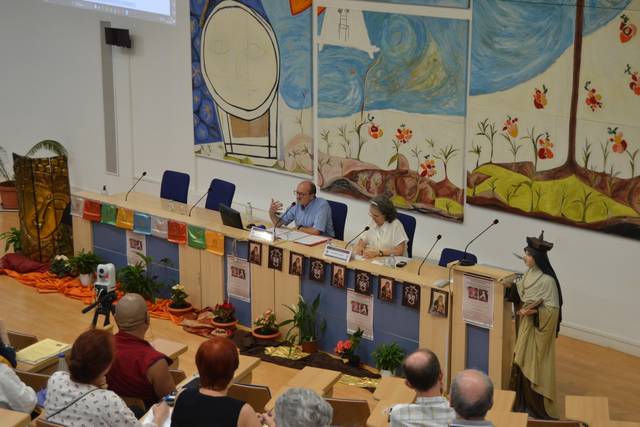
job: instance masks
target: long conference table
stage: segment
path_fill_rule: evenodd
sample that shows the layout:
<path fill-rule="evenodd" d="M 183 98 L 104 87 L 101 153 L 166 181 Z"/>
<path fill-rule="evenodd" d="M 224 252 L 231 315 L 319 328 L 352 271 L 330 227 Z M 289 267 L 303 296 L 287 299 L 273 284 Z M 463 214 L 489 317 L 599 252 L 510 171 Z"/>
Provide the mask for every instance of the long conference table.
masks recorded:
<path fill-rule="evenodd" d="M 320 294 L 319 316 L 327 321 L 327 328 L 319 343 L 321 349 L 331 353 L 337 341 L 347 337 L 347 311 L 349 295 L 346 288 L 354 289 L 356 271 L 371 274 L 372 292 L 369 311 L 373 317 L 373 340 L 363 339 L 360 353 L 365 363 L 374 365 L 371 353 L 382 343 L 397 342 L 407 353 L 426 346 L 438 355 L 445 373 L 453 374 L 467 367 L 477 367 L 488 373 L 497 385 L 504 385 L 508 377 L 513 336 L 511 317 L 507 314 L 510 309 L 503 301 L 504 291 L 503 280 L 512 273 L 495 267 L 480 266 L 444 268 L 427 261 L 418 276 L 419 260 L 410 261 L 404 268 L 391 268 L 364 260 L 338 261 L 322 257 L 325 245 L 307 246 L 288 241 L 279 241 L 270 244 L 262 242 L 262 264 L 250 264 L 250 302 L 231 298 L 240 324 L 250 328 L 254 319 L 268 309 L 274 309 L 278 322 L 290 318 L 291 313 L 286 306 L 296 305 L 301 295 L 308 303 Z M 218 211 L 195 207 L 189 217 L 187 206 L 142 193 L 131 192 L 125 202 L 125 193 L 107 195 L 84 191 L 72 194 L 72 203 L 78 204 L 88 200 L 207 230 L 224 240 L 224 249 L 215 251 L 169 242 L 166 238 L 146 235 L 146 252 L 156 262 L 163 258 L 171 259 L 171 265 L 163 269 L 167 279 L 182 283 L 189 295 L 188 300 L 196 307 L 214 306 L 227 298 L 227 257 L 232 256 L 248 259 L 249 231 L 223 225 Z M 119 268 L 127 264 L 126 229 L 83 217 L 76 207 L 73 222 L 74 251 L 92 250 L 107 262 L 112 262 Z M 495 303 L 493 309 L 493 326 L 489 329 L 469 328 L 462 319 L 461 294 L 457 290 L 466 274 L 480 275 L 495 282 Z M 450 276 L 454 284 L 443 287 L 449 292 L 448 317 L 435 316 L 428 313 L 431 289 L 440 281 L 448 281 Z M 402 302 L 403 283 L 418 285 L 420 302 L 418 309 L 404 306 Z M 394 299 L 389 303 L 378 298 L 379 276 L 394 278 Z M 311 259 L 321 259 L 327 263 L 323 282 L 312 281 L 308 275 Z M 345 288 L 331 287 L 331 263 L 346 267 Z M 282 269 L 268 268 L 268 245 L 277 246 L 283 250 Z M 303 276 L 288 274 L 291 253 L 303 255 Z M 345 242 L 333 240 L 332 245 L 344 247 Z M 163 272 L 157 265 L 154 273 Z"/>

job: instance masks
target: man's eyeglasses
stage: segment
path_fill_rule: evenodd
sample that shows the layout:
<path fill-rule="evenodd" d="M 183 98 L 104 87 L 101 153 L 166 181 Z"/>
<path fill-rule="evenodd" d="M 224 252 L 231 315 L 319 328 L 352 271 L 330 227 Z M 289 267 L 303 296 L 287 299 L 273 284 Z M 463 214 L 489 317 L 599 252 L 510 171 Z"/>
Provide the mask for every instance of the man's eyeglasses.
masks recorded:
<path fill-rule="evenodd" d="M 293 194 L 296 196 L 303 197 L 308 195 L 311 193 L 305 192 L 301 192 L 293 191 Z"/>

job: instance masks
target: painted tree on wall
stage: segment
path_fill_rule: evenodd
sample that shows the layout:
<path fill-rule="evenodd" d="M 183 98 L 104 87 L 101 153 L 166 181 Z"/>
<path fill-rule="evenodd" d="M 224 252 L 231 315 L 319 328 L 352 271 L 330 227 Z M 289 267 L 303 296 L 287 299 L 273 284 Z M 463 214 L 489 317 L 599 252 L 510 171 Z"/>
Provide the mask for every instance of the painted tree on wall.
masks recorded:
<path fill-rule="evenodd" d="M 467 202 L 602 231 L 640 238 L 640 178 L 636 176 L 635 162 L 637 153 L 626 138 L 627 131 L 634 136 L 639 132 L 633 119 L 640 113 L 640 99 L 635 92 L 637 77 L 633 64 L 621 64 L 640 57 L 640 48 L 632 25 L 637 16 L 625 10 L 629 0 L 579 0 L 571 4 L 540 4 L 498 0 L 474 3 L 474 39 L 472 43 L 471 114 L 467 186 Z M 609 66 L 621 66 L 621 73 L 598 71 Z M 527 100 L 521 96 L 524 90 L 530 91 Z M 602 55 L 603 46 L 610 56 Z M 505 101 L 496 106 L 497 98 Z M 598 55 L 608 59 L 599 62 Z M 507 37 L 510 43 L 500 43 Z"/>

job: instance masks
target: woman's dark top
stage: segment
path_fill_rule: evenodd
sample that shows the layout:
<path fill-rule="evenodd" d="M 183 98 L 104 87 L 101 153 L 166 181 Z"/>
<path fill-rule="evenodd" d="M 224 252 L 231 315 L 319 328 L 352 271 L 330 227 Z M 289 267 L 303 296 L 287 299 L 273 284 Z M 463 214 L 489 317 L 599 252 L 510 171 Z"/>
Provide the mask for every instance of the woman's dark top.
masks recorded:
<path fill-rule="evenodd" d="M 215 397 L 202 394 L 198 389 L 185 389 L 178 397 L 171 418 L 171 427 L 195 427 L 202 426 L 237 427 L 240 411 L 245 402 L 228 397 Z"/>

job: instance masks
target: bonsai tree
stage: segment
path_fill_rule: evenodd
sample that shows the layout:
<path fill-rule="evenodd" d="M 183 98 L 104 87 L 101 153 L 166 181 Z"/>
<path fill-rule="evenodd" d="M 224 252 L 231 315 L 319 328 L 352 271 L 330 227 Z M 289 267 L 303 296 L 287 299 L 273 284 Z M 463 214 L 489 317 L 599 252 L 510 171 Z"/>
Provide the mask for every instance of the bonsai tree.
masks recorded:
<path fill-rule="evenodd" d="M 317 341 L 326 328 L 326 320 L 323 320 L 318 326 L 317 317 L 320 299 L 319 294 L 310 305 L 300 295 L 297 305 L 284 306 L 293 313 L 293 317 L 282 322 L 281 326 L 290 324 L 291 326 L 286 335 L 286 340 L 293 343 L 297 337 L 299 344 Z M 298 328 L 298 334 L 295 334 L 295 328 Z"/>
<path fill-rule="evenodd" d="M 17 253 L 17 252 L 21 252 L 22 247 L 21 246 L 21 230 L 14 227 L 13 226 L 10 230 L 2 233 L 0 233 L 0 239 L 5 241 L 5 252 L 8 252 L 11 247 L 13 247 L 13 251 Z"/>
<path fill-rule="evenodd" d="M 183 285 L 178 283 L 171 287 L 171 301 L 170 307 L 172 308 L 179 309 L 188 307 L 191 305 L 185 300 L 188 296 Z"/>
<path fill-rule="evenodd" d="M 157 276 L 151 273 L 150 268 L 153 258 L 140 252 L 135 253 L 141 258 L 135 265 L 128 265 L 118 270 L 117 275 L 118 282 L 120 283 L 120 289 L 125 293 L 138 293 L 147 301 L 155 302 L 155 296 L 162 284 L 157 282 Z M 170 263 L 166 257 L 159 261 L 161 265 L 166 266 Z"/>
<path fill-rule="evenodd" d="M 389 371 L 394 374 L 396 370 L 402 363 L 405 356 L 405 351 L 395 342 L 388 344 L 382 344 L 376 348 L 372 354 L 372 356 L 378 369 Z"/>
<path fill-rule="evenodd" d="M 87 252 L 83 250 L 75 256 L 71 258 L 70 263 L 73 270 L 75 272 L 78 274 L 92 274 L 96 270 L 97 266 L 101 263 L 101 259 L 91 251 Z"/>

